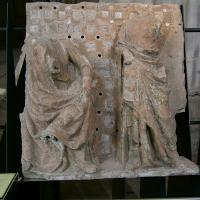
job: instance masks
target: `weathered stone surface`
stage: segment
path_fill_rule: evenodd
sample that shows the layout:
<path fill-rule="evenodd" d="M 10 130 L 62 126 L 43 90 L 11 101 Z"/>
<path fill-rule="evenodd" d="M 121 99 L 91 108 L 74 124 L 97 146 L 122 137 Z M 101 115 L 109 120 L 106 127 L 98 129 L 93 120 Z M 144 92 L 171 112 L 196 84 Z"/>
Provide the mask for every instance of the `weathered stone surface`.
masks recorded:
<path fill-rule="evenodd" d="M 81 179 L 127 177 L 155 176 L 175 174 L 193 174 L 198 173 L 198 169 L 195 165 L 183 158 L 179 158 L 176 152 L 176 144 L 174 114 L 185 108 L 185 96 L 183 65 L 183 36 L 180 10 L 178 6 L 169 4 L 157 5 L 135 4 L 120 4 L 88 3 L 84 2 L 79 4 L 43 3 L 37 3 L 27 4 L 27 15 L 26 38 L 23 50 L 26 55 L 27 64 L 26 79 L 26 103 L 24 111 L 21 115 L 22 129 L 22 164 L 25 177 L 30 178 L 65 179 Z M 146 165 L 134 164 L 141 161 L 138 156 L 131 155 L 129 149 L 141 150 L 140 144 L 147 142 L 152 151 L 146 151 L 144 159 L 152 157 Z M 123 97 L 136 108 L 138 115 L 133 114 L 130 110 L 122 106 Z M 131 137 L 142 135 L 136 145 L 125 138 L 120 139 L 119 135 L 125 135 Z M 134 100 L 134 84 L 138 79 L 139 95 L 143 94 L 142 99 Z M 122 32 L 126 29 L 128 25 L 130 36 L 128 40 L 124 39 Z M 136 43 L 138 54 L 127 52 L 128 46 L 133 48 Z M 131 63 L 132 67 L 131 71 L 127 71 L 127 77 L 123 68 Z M 138 120 L 143 122 L 144 129 L 137 130 Z M 136 103 L 142 100 L 148 101 L 139 108 Z M 123 133 L 123 129 L 132 126 L 131 130 Z M 141 77 L 137 77 L 135 72 L 137 68 Z M 129 88 L 125 95 L 123 87 Z M 152 85 L 156 92 L 150 92 Z M 125 124 L 121 123 L 126 115 Z M 151 113 L 145 106 L 151 107 Z M 128 157 L 133 161 L 127 163 Z M 148 85 L 143 86 L 146 80 Z M 153 132 L 149 131 L 153 126 Z M 172 101 L 176 96 L 176 101 Z M 148 129 L 145 123 L 149 125 Z"/>
<path fill-rule="evenodd" d="M 27 59 L 28 67 L 26 73 L 26 104 L 23 112 L 20 116 L 22 127 L 23 148 L 22 159 L 22 163 L 24 170 L 35 170 L 53 172 L 62 171 L 70 165 L 76 165 L 79 169 L 91 174 L 96 171 L 96 167 L 92 160 L 94 134 L 95 130 L 94 127 L 95 113 L 93 103 L 93 93 L 92 89 L 93 73 L 93 68 L 85 56 L 77 48 L 73 42 L 69 41 L 60 43 L 56 40 L 37 39 L 33 44 L 29 44 L 27 48 Z"/>
<path fill-rule="evenodd" d="M 154 165 L 157 166 L 165 164 L 176 164 L 178 157 L 176 150 L 175 121 L 173 116 L 170 111 L 169 104 L 169 93 L 167 75 L 160 53 L 170 33 L 170 29 L 166 19 L 162 12 L 155 14 L 156 13 L 140 16 L 130 20 L 123 24 L 119 32 L 118 41 L 117 45 L 120 50 L 123 57 L 122 70 L 121 77 L 122 83 L 120 96 L 122 96 L 120 103 L 121 105 L 121 113 L 119 125 L 118 144 L 118 152 L 121 162 L 125 164 L 127 163 L 136 168 L 141 166 L 145 167 Z"/>
<path fill-rule="evenodd" d="M 170 92 L 169 99 L 170 109 L 174 114 L 182 112 L 184 112 L 186 103 L 185 79 L 183 60 L 184 57 L 183 44 L 184 37 L 183 36 L 182 19 L 181 14 L 178 10 L 176 13 L 175 9 L 172 16 L 169 11 L 169 9 L 166 14 L 166 15 L 168 19 L 168 23 L 173 21 L 174 27 L 173 25 L 173 30 L 170 31 L 170 35 L 168 35 L 167 41 L 163 47 L 161 52 L 162 62 L 165 66 L 168 74 L 168 83 L 170 88 Z M 100 2 L 105 3 L 138 3 L 144 3 L 143 5 L 155 4 L 159 4 L 157 6 L 168 3 L 177 3 L 173 5 L 177 8 L 178 4 L 183 4 L 183 0 L 172 0 L 168 1 L 158 0 L 143 0 L 145 1 L 137 0 L 100 0 Z M 185 6 L 187 9 L 187 5 L 185 1 Z M 164 7 L 164 11 L 165 13 L 165 9 Z"/>
<path fill-rule="evenodd" d="M 101 165 L 100 171 L 92 174 L 87 174 L 80 171 L 76 171 L 68 169 L 67 171 L 59 174 L 55 174 L 36 172 L 24 171 L 24 173 L 25 177 L 38 179 L 59 180 L 88 180 L 92 179 L 113 178 L 120 178 L 141 177 L 163 176 L 185 175 L 189 175 L 188 174 L 192 175 L 197 174 L 199 169 L 198 168 L 195 164 L 183 157 L 180 158 L 181 162 L 180 165 L 175 168 L 171 167 L 162 167 L 142 169 L 133 170 L 127 169 L 123 169 L 120 165 L 115 162 L 111 161 L 107 161 Z"/>

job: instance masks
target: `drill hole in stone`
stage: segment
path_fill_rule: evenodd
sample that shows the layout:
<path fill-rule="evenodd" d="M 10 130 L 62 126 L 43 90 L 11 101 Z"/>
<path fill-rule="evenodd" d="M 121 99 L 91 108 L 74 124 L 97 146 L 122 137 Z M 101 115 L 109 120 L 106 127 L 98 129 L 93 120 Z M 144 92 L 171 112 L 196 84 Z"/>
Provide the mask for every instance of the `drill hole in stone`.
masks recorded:
<path fill-rule="evenodd" d="M 60 68 L 58 66 L 54 66 L 54 69 L 57 70 Z"/>
<path fill-rule="evenodd" d="M 83 9 L 86 7 L 82 6 L 80 7 Z"/>
<path fill-rule="evenodd" d="M 71 35 L 68 35 L 68 38 L 71 39 Z"/>
<path fill-rule="evenodd" d="M 97 111 L 97 114 L 101 114 L 101 111 Z"/>
<path fill-rule="evenodd" d="M 42 6 L 40 6 L 39 9 L 42 9 Z"/>
<path fill-rule="evenodd" d="M 56 9 L 58 8 L 54 6 L 53 8 Z"/>
<path fill-rule="evenodd" d="M 101 57 L 101 54 L 98 54 L 98 57 Z"/>
<path fill-rule="evenodd" d="M 98 35 L 95 37 L 98 39 L 100 39 L 100 36 Z"/>
<path fill-rule="evenodd" d="M 81 35 L 81 39 L 84 39 L 86 37 L 83 35 Z"/>
<path fill-rule="evenodd" d="M 96 131 L 100 130 L 98 129 L 100 128 L 96 128 Z"/>
<path fill-rule="evenodd" d="M 102 92 L 99 92 L 99 96 L 102 96 Z"/>

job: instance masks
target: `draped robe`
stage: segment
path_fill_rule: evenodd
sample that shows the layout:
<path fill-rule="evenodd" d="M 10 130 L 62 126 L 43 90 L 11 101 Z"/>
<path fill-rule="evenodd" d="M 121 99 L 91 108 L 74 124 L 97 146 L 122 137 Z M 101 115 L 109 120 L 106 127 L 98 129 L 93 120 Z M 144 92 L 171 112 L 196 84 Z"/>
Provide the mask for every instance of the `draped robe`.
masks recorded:
<path fill-rule="evenodd" d="M 136 163 L 136 167 L 142 166 L 147 167 L 161 165 L 165 164 L 174 165 L 178 156 L 176 149 L 175 121 L 169 109 L 169 92 L 165 67 L 159 60 L 159 54 L 164 44 L 169 31 L 165 25 L 162 18 L 159 19 L 154 16 L 149 16 L 127 21 L 120 29 L 118 37 L 118 47 L 120 48 L 123 59 L 123 64 L 121 72 L 122 77 L 122 81 L 120 121 L 120 131 L 118 141 L 118 159 L 125 165 L 127 162 L 131 164 Z"/>
<path fill-rule="evenodd" d="M 66 51 L 66 53 L 62 45 L 57 41 L 50 40 L 46 41 L 39 40 L 28 50 L 27 59 L 26 84 L 26 94 L 25 105 L 23 113 L 20 115 L 23 147 L 22 152 L 22 162 L 23 170 L 46 172 L 61 172 L 67 169 L 70 163 L 69 160 L 68 150 L 76 150 L 85 145 L 90 149 L 89 143 L 91 143 L 94 130 L 94 114 L 93 103 L 91 94 L 87 93 L 83 87 L 85 79 L 92 80 L 92 67 L 89 63 L 86 57 L 82 55 L 71 42 Z M 49 56 L 54 58 L 55 68 L 58 72 L 54 74 L 48 63 L 48 58 Z"/>

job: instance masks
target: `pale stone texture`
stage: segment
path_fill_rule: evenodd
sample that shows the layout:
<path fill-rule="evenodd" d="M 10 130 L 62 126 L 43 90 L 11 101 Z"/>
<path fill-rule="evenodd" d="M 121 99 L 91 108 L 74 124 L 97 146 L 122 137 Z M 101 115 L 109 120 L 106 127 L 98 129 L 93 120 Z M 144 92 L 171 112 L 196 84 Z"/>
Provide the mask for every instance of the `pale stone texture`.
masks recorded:
<path fill-rule="evenodd" d="M 173 29 L 173 23 L 168 21 L 169 13 L 167 16 L 162 12 L 146 13 L 137 11 L 134 17 L 123 24 L 118 35 L 117 46 L 121 52 L 123 59 L 121 70 L 122 71 L 121 76 L 122 84 L 121 89 L 121 113 L 119 125 L 118 147 L 119 157 L 122 163 L 126 164 L 126 162 L 134 168 L 152 166 L 152 165 L 157 166 L 165 164 L 175 164 L 178 160 L 178 156 L 176 150 L 176 144 L 175 123 L 174 116 L 171 114 L 169 104 L 169 87 L 166 67 L 163 62 L 162 51 Z"/>
<path fill-rule="evenodd" d="M 183 47 L 184 43 L 183 26 L 182 21 L 181 12 L 177 11 L 174 10 L 173 14 L 171 16 L 170 11 L 163 7 L 164 13 L 169 12 L 168 14 L 169 20 L 168 18 L 168 23 L 172 22 L 173 20 L 174 27 L 173 31 L 171 31 L 170 35 L 168 37 L 166 44 L 163 48 L 161 54 L 163 63 L 166 67 L 167 72 L 169 81 L 168 82 L 170 89 L 169 102 L 171 110 L 175 116 L 176 113 L 184 112 L 185 111 L 186 101 L 185 80 L 184 67 L 184 49 Z M 172 5 L 178 9 L 178 4 L 182 4 L 184 2 L 181 0 L 177 0 L 173 1 L 173 0 L 168 1 L 146 0 L 140 1 L 142 0 L 100 0 L 101 3 L 143 3 L 143 5 L 155 4 L 159 4 L 156 6 L 159 6 L 163 4 L 166 5 L 166 3 L 173 3 L 170 5 Z"/>
<path fill-rule="evenodd" d="M 129 169 L 122 169 L 121 166 L 111 160 L 106 162 L 102 164 L 101 169 L 100 171 L 92 174 L 87 174 L 80 171 L 69 170 L 63 173 L 57 174 L 53 174 L 37 172 L 24 171 L 24 173 L 25 177 L 38 179 L 42 178 L 50 180 L 88 180 L 92 179 L 113 178 L 120 178 L 141 177 L 163 176 L 185 175 L 189 175 L 187 174 L 193 175 L 197 174 L 199 170 L 197 166 L 195 164 L 188 160 L 183 157 L 179 158 L 181 159 L 182 164 L 175 168 L 171 167 L 162 167 L 143 169 L 138 169 L 134 171 Z"/>
<path fill-rule="evenodd" d="M 185 95 L 183 65 L 183 36 L 181 16 L 179 7 L 177 5 L 165 4 L 156 6 L 140 4 L 121 4 L 87 3 L 83 3 L 70 5 L 58 3 L 37 3 L 27 4 L 27 16 L 26 37 L 24 49 L 27 61 L 26 84 L 26 98 L 25 113 L 28 107 L 31 108 L 26 115 L 20 115 L 23 122 L 22 129 L 22 137 L 23 147 L 22 152 L 23 174 L 28 178 L 67 179 L 84 179 L 103 178 L 126 177 L 159 176 L 178 174 L 193 174 L 198 173 L 198 168 L 188 160 L 181 157 L 176 167 L 167 167 L 167 166 L 143 169 L 141 168 L 136 170 L 124 169 L 115 158 L 117 140 L 119 109 L 121 78 L 121 64 L 120 53 L 115 49 L 119 28 L 128 20 L 134 19 L 135 14 L 139 12 L 142 15 L 150 13 L 163 13 L 166 18 L 166 25 L 171 31 L 170 37 L 167 38 L 165 46 L 160 53 L 163 64 L 166 68 L 168 76 L 168 84 L 170 91 L 170 110 L 173 115 L 181 110 L 185 108 Z M 70 130 L 65 134 L 61 134 L 63 130 L 68 130 L 69 126 L 67 121 L 68 115 L 74 114 L 71 121 L 75 125 L 77 121 L 75 121 L 76 115 L 74 111 L 66 110 L 66 115 L 62 115 L 65 109 L 66 102 L 69 97 L 63 93 L 70 92 L 65 77 L 73 78 L 63 70 L 66 66 L 75 74 L 74 81 L 78 80 L 79 85 L 70 90 L 80 97 L 76 90 L 80 91 L 92 87 L 91 96 L 84 95 L 86 106 L 91 102 L 91 107 L 83 111 L 82 120 L 86 120 L 87 127 L 90 127 L 89 131 L 84 132 L 84 138 L 82 145 L 88 143 L 90 149 L 95 148 L 91 151 L 94 155 L 86 163 L 85 156 L 90 155 L 81 147 L 76 148 L 70 147 L 68 141 Z M 54 127 L 54 122 L 45 124 L 41 123 L 41 119 L 48 116 L 52 109 L 61 114 L 64 122 L 58 120 Z M 32 120 L 31 114 L 34 107 L 36 109 L 34 122 L 37 128 L 32 130 L 32 137 L 26 127 L 30 128 L 29 120 Z M 58 100 L 58 105 L 54 104 L 53 108 L 48 102 L 51 102 L 49 94 L 43 97 L 45 99 L 39 99 L 43 96 L 42 90 L 52 92 L 52 101 Z M 48 70 L 53 74 L 59 74 L 59 77 L 52 75 L 53 79 L 58 79 L 58 83 L 46 83 L 45 78 L 49 79 Z M 91 73 L 86 69 L 86 76 L 83 76 L 82 60 L 87 63 L 87 69 L 91 69 Z M 41 86 L 37 83 L 38 77 L 44 87 L 38 94 L 37 91 Z M 62 62 L 57 66 L 63 66 L 62 70 L 55 68 L 54 62 Z M 69 53 L 71 63 L 75 67 L 69 67 L 67 59 Z M 70 153 L 69 148 L 79 151 L 76 155 Z M 88 142 L 87 133 L 93 137 L 92 142 Z M 58 130 L 60 122 L 62 127 L 66 125 L 61 132 Z M 36 100 L 33 107 L 29 107 L 32 100 Z M 88 114 L 94 116 L 90 119 L 85 118 Z M 81 107 L 85 108 L 84 101 L 81 100 Z M 58 158 L 61 165 L 55 167 Z M 58 109 L 58 106 L 63 105 L 64 110 Z M 33 147 L 37 142 L 41 148 Z M 63 99 L 65 103 L 59 103 L 59 99 Z M 62 89 L 63 96 L 57 88 Z M 45 53 L 49 48 L 51 53 Z M 79 138 L 74 143 L 80 143 Z M 82 133 L 77 132 L 82 138 Z M 60 157 L 60 149 L 63 156 Z M 39 85 L 35 88 L 33 84 Z M 40 104 L 44 105 L 39 109 Z M 176 73 L 180 77 L 174 76 Z M 50 67 L 46 70 L 45 66 Z M 78 158 L 82 161 L 77 162 Z M 59 43 L 56 45 L 51 45 L 55 43 Z M 51 89 L 55 87 L 55 91 Z M 30 71 L 33 71 L 32 76 Z"/>

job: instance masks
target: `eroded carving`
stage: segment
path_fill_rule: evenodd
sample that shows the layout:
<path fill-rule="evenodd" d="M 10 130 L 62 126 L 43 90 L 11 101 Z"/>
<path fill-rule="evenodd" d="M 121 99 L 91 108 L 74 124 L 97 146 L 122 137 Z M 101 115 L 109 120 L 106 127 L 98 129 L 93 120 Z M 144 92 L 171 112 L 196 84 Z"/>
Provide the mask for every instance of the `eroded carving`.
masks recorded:
<path fill-rule="evenodd" d="M 123 24 L 119 32 L 118 45 L 122 52 L 123 57 L 122 76 L 122 112 L 118 145 L 119 149 L 119 157 L 125 165 L 127 161 L 134 168 L 142 167 L 159 166 L 166 164 L 175 165 L 178 157 L 176 146 L 175 121 L 169 107 L 169 90 L 167 80 L 167 75 L 165 67 L 160 60 L 160 52 L 170 31 L 161 13 L 160 15 L 149 15 L 130 20 Z"/>
<path fill-rule="evenodd" d="M 84 2 L 79 4 L 43 3 L 27 4 L 27 33 L 22 55 L 18 67 L 26 55 L 27 64 L 26 77 L 26 95 L 24 112 L 20 115 L 21 120 L 22 144 L 22 164 L 25 177 L 32 178 L 63 179 L 86 179 L 149 176 L 161 176 L 173 174 L 193 174 L 198 173 L 198 167 L 186 159 L 178 156 L 176 148 L 176 136 L 175 131 L 176 127 L 174 118 L 175 114 L 185 107 L 185 95 L 183 65 L 183 35 L 181 15 L 178 6 L 169 4 L 157 5 L 135 4 L 100 4 Z M 17 66 L 16 75 L 20 72 Z M 175 99 L 180 100 L 174 104 Z"/>
<path fill-rule="evenodd" d="M 93 104 L 92 92 L 93 68 L 86 57 L 79 51 L 71 41 L 62 42 L 57 40 L 48 40 L 38 39 L 31 44 L 29 48 L 29 54 L 27 58 L 28 62 L 28 66 L 26 74 L 26 105 L 21 115 L 24 150 L 22 156 L 23 166 L 27 166 L 25 170 L 29 169 L 50 172 L 61 172 L 67 169 L 71 163 L 87 173 L 91 173 L 96 171 L 95 161 L 92 148 L 92 141 L 94 137 L 94 124 L 95 114 Z"/>

